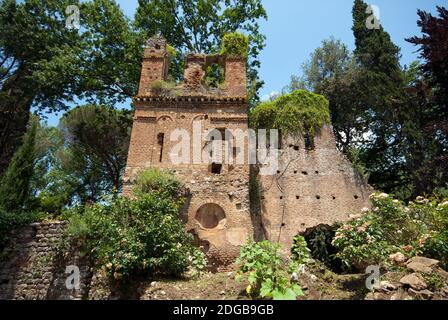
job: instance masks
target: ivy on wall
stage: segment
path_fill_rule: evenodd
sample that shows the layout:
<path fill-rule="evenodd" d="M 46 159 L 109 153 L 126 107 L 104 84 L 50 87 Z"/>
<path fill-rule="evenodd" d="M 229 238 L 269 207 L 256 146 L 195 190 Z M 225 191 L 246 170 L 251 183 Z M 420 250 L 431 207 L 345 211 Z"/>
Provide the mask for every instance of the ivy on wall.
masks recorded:
<path fill-rule="evenodd" d="M 329 103 L 327 99 L 320 95 L 309 92 L 305 90 L 298 90 L 288 94 L 283 95 L 272 101 L 264 102 L 251 110 L 250 115 L 251 124 L 254 128 L 265 129 L 279 129 L 284 134 L 289 134 L 295 136 L 299 135 L 302 136 L 307 135 L 314 136 L 326 124 L 330 124 L 330 118 Z"/>

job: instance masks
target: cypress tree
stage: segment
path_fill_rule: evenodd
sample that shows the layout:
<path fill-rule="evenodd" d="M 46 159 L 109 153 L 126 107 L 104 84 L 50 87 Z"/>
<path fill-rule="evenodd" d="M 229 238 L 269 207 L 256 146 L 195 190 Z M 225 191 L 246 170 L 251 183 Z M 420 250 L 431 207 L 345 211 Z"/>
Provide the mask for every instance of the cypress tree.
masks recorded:
<path fill-rule="evenodd" d="M 399 60 L 400 56 L 400 48 L 392 42 L 390 36 L 381 25 L 377 28 L 367 28 L 367 22 L 372 13 L 367 13 L 368 4 L 361 0 L 355 0 L 353 8 L 353 30 L 356 48 L 354 54 L 357 63 L 361 70 L 361 76 L 357 83 L 362 93 L 360 97 L 365 109 L 365 121 L 369 126 L 370 135 L 367 143 L 361 147 L 360 157 L 370 173 L 370 183 L 382 190 L 389 192 L 394 188 L 404 183 L 402 174 L 405 166 L 401 143 L 402 131 L 402 122 L 406 120 L 407 107 L 405 101 L 405 83 Z"/>
<path fill-rule="evenodd" d="M 19 211 L 25 208 L 25 207 L 30 195 L 30 183 L 34 169 L 34 163 L 36 155 L 35 146 L 38 121 L 33 121 L 29 130 L 25 136 L 23 144 L 14 155 L 7 169 L 0 182 L 0 207 L 7 211 Z"/>
<path fill-rule="evenodd" d="M 355 0 L 353 10 L 353 25 L 352 30 L 354 34 L 356 48 L 354 52 L 359 63 L 370 72 L 380 73 L 385 75 L 392 79 L 397 80 L 401 78 L 401 70 L 399 60 L 401 56 L 399 47 L 392 42 L 389 34 L 380 25 L 378 29 L 368 29 L 366 22 L 371 14 L 366 13 L 368 6 L 363 0 Z"/>

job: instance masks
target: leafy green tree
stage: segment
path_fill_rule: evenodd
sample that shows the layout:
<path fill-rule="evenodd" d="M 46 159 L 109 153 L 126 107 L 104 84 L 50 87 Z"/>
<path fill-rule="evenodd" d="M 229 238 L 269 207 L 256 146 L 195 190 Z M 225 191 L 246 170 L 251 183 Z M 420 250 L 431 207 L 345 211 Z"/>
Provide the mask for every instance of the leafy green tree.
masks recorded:
<path fill-rule="evenodd" d="M 0 174 L 2 174 L 21 142 L 28 123 L 31 107 L 51 110 L 59 110 L 65 107 L 64 100 L 70 101 L 75 80 L 78 73 L 80 48 L 79 43 L 80 38 L 76 31 L 69 31 L 65 26 L 65 8 L 70 4 L 77 4 L 77 2 L 60 0 L 43 1 L 37 0 L 29 0 L 19 3 L 13 0 L 5 0 L 0 3 L 0 128 Z"/>
<path fill-rule="evenodd" d="M 133 29 L 116 2 L 112 0 L 94 0 L 86 2 L 67 0 L 28 0 L 22 1 L 4 0 L 0 4 L 0 176 L 4 171 L 20 143 L 29 119 L 30 110 L 53 112 L 68 109 L 69 105 L 78 98 L 112 104 L 117 101 L 121 101 L 135 94 L 138 85 L 143 37 Z M 70 4 L 79 6 L 82 29 L 78 30 L 71 30 L 66 27 L 66 9 Z"/>
<path fill-rule="evenodd" d="M 38 125 L 36 121 L 34 121 L 25 137 L 23 145 L 18 150 L 15 154 L 8 168 L 0 182 L 0 207 L 7 211 L 20 211 L 26 208 L 30 195 L 30 182 L 33 175 L 35 157 L 36 155 L 35 146 L 37 126 Z"/>
<path fill-rule="evenodd" d="M 78 91 L 81 97 L 85 97 L 92 103 L 97 102 L 104 104 L 112 105 L 117 102 L 122 102 L 126 99 L 136 95 L 140 78 L 141 62 L 145 38 L 144 34 L 135 30 L 130 20 L 126 17 L 115 0 L 93 0 L 81 4 L 80 9 L 81 13 L 81 25 L 87 29 L 82 34 L 81 79 Z"/>
<path fill-rule="evenodd" d="M 49 127 L 44 124 L 40 125 L 37 133 L 36 158 L 31 186 L 33 201 L 33 208 L 37 210 L 55 214 L 60 213 L 63 208 L 72 206 L 78 203 L 94 202 L 99 200 L 104 196 L 118 193 L 121 189 L 122 183 L 122 177 L 125 167 L 132 123 L 131 112 L 126 110 L 117 110 L 111 107 L 91 105 L 86 105 L 74 109 L 64 115 L 60 122 L 59 127 Z"/>
<path fill-rule="evenodd" d="M 34 167 L 34 174 L 31 181 L 32 203 L 32 208 L 36 210 L 52 214 L 58 214 L 65 206 L 69 206 L 73 204 L 74 191 L 76 188 L 76 181 L 65 171 L 67 164 L 66 158 L 67 148 L 64 138 L 64 135 L 59 128 L 48 126 L 44 123 L 40 123 L 37 133 L 36 144 L 36 159 Z"/>
<path fill-rule="evenodd" d="M 448 40 L 448 10 L 443 7 L 437 7 L 439 18 L 420 10 L 418 12 L 419 19 L 417 23 L 423 32 L 423 37 L 413 37 L 406 40 L 420 47 L 421 57 L 424 61 L 423 65 L 414 64 L 408 71 L 409 93 L 409 99 L 414 107 L 415 113 L 413 125 L 411 128 L 414 135 L 413 143 L 414 147 L 411 151 L 413 163 L 412 170 L 415 188 L 414 195 L 420 195 L 424 193 L 431 193 L 437 188 L 446 188 L 448 179 L 448 157 L 447 153 L 448 145 L 448 73 L 447 69 L 448 53 L 446 49 L 446 44 Z"/>
<path fill-rule="evenodd" d="M 360 98 L 364 88 L 359 86 L 359 81 L 362 74 L 361 68 L 355 62 L 352 54 L 347 47 L 342 41 L 331 38 L 322 42 L 321 46 L 316 49 L 311 55 L 309 60 L 302 65 L 302 70 L 303 74 L 301 77 L 293 76 L 291 80 L 291 84 L 283 90 L 289 91 L 293 91 L 297 88 L 306 88 L 324 96 L 329 100 L 331 117 L 337 144 L 340 150 L 350 156 L 352 150 L 365 143 L 364 138 L 369 129 L 365 119 L 365 107 Z"/>
<path fill-rule="evenodd" d="M 131 112 L 126 110 L 116 110 L 110 107 L 91 105 L 79 107 L 67 113 L 61 121 L 61 129 L 64 136 L 64 143 L 67 147 L 61 155 L 61 169 L 74 189 L 75 196 L 80 202 L 97 201 L 102 195 L 113 192 L 120 192 L 122 183 L 122 175 L 125 168 L 132 124 Z"/>
<path fill-rule="evenodd" d="M 139 5 L 135 18 L 135 24 L 149 36 L 161 33 L 169 43 L 179 50 L 179 54 L 172 63 L 173 67 L 170 72 L 174 79 L 178 80 L 182 78 L 182 65 L 184 56 L 188 52 L 219 53 L 222 39 L 225 34 L 239 31 L 247 33 L 249 37 L 249 57 L 248 74 L 250 91 L 254 100 L 258 100 L 258 91 L 264 83 L 259 80 L 257 70 L 260 66 L 259 55 L 264 46 L 265 36 L 260 32 L 259 19 L 267 19 L 267 14 L 260 0 L 238 0 L 234 1 L 226 0 L 159 0 L 155 1 L 147 0 L 139 0 Z"/>

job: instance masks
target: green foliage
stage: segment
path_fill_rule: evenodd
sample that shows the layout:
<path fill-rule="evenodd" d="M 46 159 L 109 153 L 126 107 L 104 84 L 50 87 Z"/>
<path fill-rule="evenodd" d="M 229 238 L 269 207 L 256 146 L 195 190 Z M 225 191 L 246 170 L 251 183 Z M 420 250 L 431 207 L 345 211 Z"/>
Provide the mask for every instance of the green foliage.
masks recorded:
<path fill-rule="evenodd" d="M 192 248 L 191 251 L 192 252 L 189 259 L 191 267 L 196 276 L 200 276 L 206 269 L 207 265 L 207 260 L 206 256 L 200 249 L 196 248 Z"/>
<path fill-rule="evenodd" d="M 341 269 L 341 263 L 334 255 L 336 252 L 336 248 L 332 245 L 332 241 L 335 235 L 335 231 L 339 226 L 335 225 L 335 226 L 320 225 L 306 232 L 305 237 L 312 258 L 321 261 L 324 265 L 333 270 L 339 272 Z"/>
<path fill-rule="evenodd" d="M 326 124 L 330 123 L 329 105 L 327 100 L 322 96 L 302 90 L 299 90 L 292 93 L 283 95 L 271 102 L 263 102 L 251 111 L 251 122 L 254 127 L 262 129 L 279 129 L 283 134 L 302 135 L 308 134 L 313 137 Z"/>
<path fill-rule="evenodd" d="M 291 276 L 286 269 L 286 264 L 283 260 L 280 253 L 280 245 L 267 241 L 256 243 L 250 241 L 242 248 L 237 263 L 241 266 L 237 275 L 237 279 L 247 278 L 249 284 L 246 290 L 247 294 L 253 298 L 267 298 L 277 300 L 295 300 L 304 294 L 299 285 L 290 281 Z M 291 267 L 297 265 L 292 262 Z"/>
<path fill-rule="evenodd" d="M 291 250 L 291 259 L 300 265 L 302 265 L 306 264 L 311 257 L 310 255 L 311 251 L 308 247 L 305 238 L 302 236 L 298 235 L 293 239 L 293 244 Z"/>
<path fill-rule="evenodd" d="M 157 81 L 153 81 L 150 85 L 151 93 L 155 95 L 170 96 L 174 96 L 178 95 L 179 91 L 176 87 L 176 83 L 172 82 L 173 81 L 155 80 Z"/>
<path fill-rule="evenodd" d="M 409 112 L 410 116 L 407 123 L 411 143 L 410 155 L 411 165 L 409 166 L 413 184 L 415 188 L 414 195 L 431 194 L 435 189 L 447 187 L 448 175 L 448 158 L 447 154 L 448 142 L 448 70 L 447 66 L 448 56 L 445 44 L 448 40 L 448 11 L 446 7 L 437 6 L 437 16 L 418 9 L 419 20 L 417 22 L 423 36 L 416 36 L 405 40 L 419 46 L 418 50 L 421 54 L 421 64 L 410 66 L 407 73 L 411 89 L 409 101 L 413 109 Z"/>
<path fill-rule="evenodd" d="M 221 53 L 222 55 L 226 55 L 232 57 L 238 57 L 247 58 L 248 54 L 249 40 L 247 36 L 243 34 L 239 33 L 228 33 L 230 34 L 225 34 L 222 40 L 222 44 Z"/>
<path fill-rule="evenodd" d="M 441 275 L 437 272 L 433 272 L 429 274 L 422 274 L 423 278 L 425 282 L 428 286 L 430 290 L 437 291 L 441 289 L 445 286 L 445 280 L 442 275 Z"/>
<path fill-rule="evenodd" d="M 10 212 L 19 211 L 24 210 L 28 204 L 29 206 L 30 192 L 30 184 L 34 171 L 34 166 L 36 154 L 36 150 L 35 146 L 36 142 L 37 122 L 33 121 L 29 130 L 24 139 L 24 143 L 15 154 L 8 168 L 0 182 L 0 207 Z"/>
<path fill-rule="evenodd" d="M 102 195 L 121 191 L 122 175 L 125 168 L 132 124 L 132 115 L 130 111 L 124 110 L 116 110 L 107 106 L 85 105 L 74 109 L 64 115 L 59 128 L 63 143 L 56 153 L 55 164 L 48 177 L 52 183 L 48 186 L 57 188 L 63 194 L 70 194 L 69 199 L 74 202 L 98 201 Z M 59 183 L 51 179 L 59 179 Z"/>
<path fill-rule="evenodd" d="M 204 82 L 207 87 L 212 88 L 222 88 L 224 85 L 224 68 L 221 66 L 217 64 L 213 64 L 213 65 L 208 66 L 206 72 Z"/>
<path fill-rule="evenodd" d="M 68 238 L 81 245 L 85 252 L 101 266 L 105 267 L 111 279 L 124 282 L 135 276 L 151 273 L 169 274 L 178 276 L 187 271 L 190 266 L 194 267 L 198 273 L 205 268 L 204 256 L 192 247 L 192 237 L 184 231 L 183 226 L 178 217 L 179 210 L 182 203 L 180 194 L 174 194 L 174 190 L 178 190 L 179 183 L 163 174 L 147 171 L 139 176 L 140 186 L 138 187 L 140 191 L 136 200 L 121 198 L 114 199 L 108 203 L 75 208 L 65 213 L 69 222 L 67 232 Z"/>
<path fill-rule="evenodd" d="M 42 213 L 30 211 L 14 212 L 10 212 L 6 211 L 0 207 L 0 253 L 7 242 L 10 232 L 19 228 L 27 225 L 31 223 L 39 221 L 45 218 L 47 216 Z"/>
<path fill-rule="evenodd" d="M 417 198 L 416 203 L 411 203 L 407 206 L 400 201 L 392 199 L 388 194 L 375 194 L 371 196 L 373 207 L 372 211 L 364 209 L 364 215 L 342 226 L 336 233 L 333 243 L 339 251 L 337 255 L 347 266 L 362 269 L 369 265 L 381 265 L 385 267 L 392 267 L 389 255 L 399 252 L 409 257 L 421 254 L 440 260 L 447 267 L 448 250 L 446 233 L 448 220 L 448 201 L 441 202 L 437 199 L 425 199 L 421 197 Z"/>
<path fill-rule="evenodd" d="M 2 129 L 0 139 L 0 174 L 2 174 L 21 142 L 27 126 L 29 113 L 32 108 L 38 112 L 52 112 L 66 110 L 77 98 L 91 101 L 98 101 L 110 104 L 132 97 L 136 93 L 140 75 L 140 69 L 144 38 L 141 34 L 135 32 L 116 2 L 111 0 L 74 1 L 62 0 L 31 0 L 21 1 L 7 0 L 0 2 L 0 70 L 4 70 L 0 82 L 0 125 Z M 66 26 L 66 8 L 70 5 L 76 5 L 80 8 L 81 30 L 69 30 Z"/>
<path fill-rule="evenodd" d="M 137 195 L 154 194 L 162 198 L 175 199 L 181 194 L 182 190 L 182 186 L 180 182 L 176 179 L 174 175 L 170 172 L 163 171 L 158 168 L 150 168 L 142 171 L 137 175 L 136 180 L 134 186 L 134 193 Z"/>
<path fill-rule="evenodd" d="M 72 210 L 66 213 L 69 217 L 69 225 L 67 231 L 68 236 L 76 243 L 81 244 L 86 253 L 98 262 L 100 266 L 105 266 L 111 279 L 127 281 L 132 277 L 141 274 L 158 272 L 166 274 L 179 275 L 187 271 L 189 255 L 192 249 L 190 244 L 191 238 L 184 232 L 183 227 L 178 218 L 178 206 L 169 199 L 164 199 L 150 195 L 144 195 L 137 200 L 121 199 L 116 199 L 109 205 L 97 204 Z"/>
<path fill-rule="evenodd" d="M 174 59 L 177 55 L 178 54 L 175 48 L 172 46 L 168 44 L 167 46 L 167 50 L 168 56 L 171 58 L 169 59 Z"/>
<path fill-rule="evenodd" d="M 349 148 L 346 153 L 348 158 L 351 162 L 359 175 L 359 176 L 363 178 L 367 181 L 369 177 L 369 173 L 365 165 L 360 158 L 360 150 L 356 148 Z"/>

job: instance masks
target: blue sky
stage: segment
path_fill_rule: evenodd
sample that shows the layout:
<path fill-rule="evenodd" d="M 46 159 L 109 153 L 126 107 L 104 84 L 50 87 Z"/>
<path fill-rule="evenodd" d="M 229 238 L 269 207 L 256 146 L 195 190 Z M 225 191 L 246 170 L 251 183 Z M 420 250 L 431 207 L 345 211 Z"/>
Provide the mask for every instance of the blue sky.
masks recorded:
<path fill-rule="evenodd" d="M 282 89 L 289 81 L 291 74 L 300 74 L 300 67 L 309 57 L 313 50 L 319 46 L 321 41 L 332 36 L 341 40 L 348 45 L 350 49 L 354 49 L 354 38 L 351 30 L 352 24 L 352 18 L 351 13 L 353 0 L 262 0 L 269 17 L 268 21 L 262 21 L 261 26 L 262 32 L 267 36 L 266 47 L 260 57 L 262 65 L 260 71 L 261 78 L 265 81 L 265 85 L 261 92 L 261 96 L 266 96 L 271 93 Z M 437 5 L 442 6 L 447 6 L 448 2 L 444 0 L 372 0 L 369 4 L 376 5 L 380 10 L 381 24 L 390 35 L 395 44 L 402 48 L 402 64 L 408 64 L 419 57 L 415 47 L 403 39 L 416 35 L 420 35 L 420 31 L 416 23 L 417 19 L 417 9 L 422 9 L 435 14 Z M 138 4 L 138 0 L 117 0 L 124 11 L 131 19 L 134 15 Z M 58 119 L 55 115 L 49 118 L 49 124 L 56 124 Z"/>

